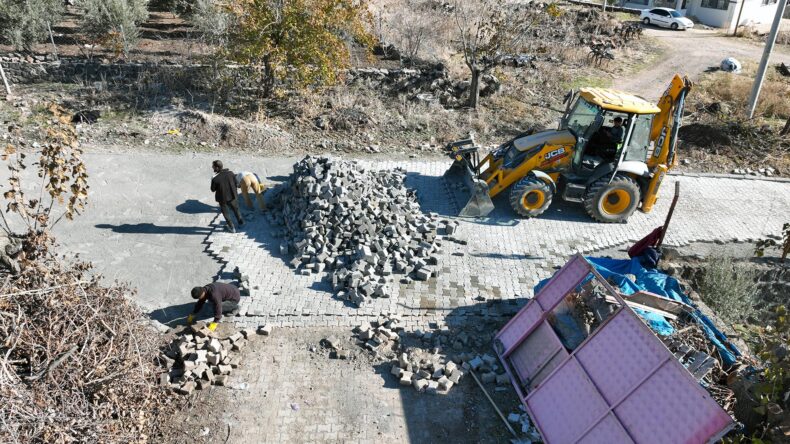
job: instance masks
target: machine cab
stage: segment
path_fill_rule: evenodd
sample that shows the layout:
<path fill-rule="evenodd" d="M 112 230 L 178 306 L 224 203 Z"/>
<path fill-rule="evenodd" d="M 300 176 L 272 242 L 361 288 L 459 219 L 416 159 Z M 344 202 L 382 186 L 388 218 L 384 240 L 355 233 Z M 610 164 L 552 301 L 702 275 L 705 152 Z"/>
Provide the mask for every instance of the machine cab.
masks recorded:
<path fill-rule="evenodd" d="M 601 165 L 614 164 L 617 168 L 624 162 L 638 162 L 646 165 L 651 146 L 650 137 L 654 114 L 660 111 L 655 105 L 649 103 L 638 97 L 626 93 L 598 88 L 583 88 L 566 96 L 566 111 L 560 121 L 559 130 L 569 130 L 576 138 L 572 168 L 573 176 L 589 177 Z"/>

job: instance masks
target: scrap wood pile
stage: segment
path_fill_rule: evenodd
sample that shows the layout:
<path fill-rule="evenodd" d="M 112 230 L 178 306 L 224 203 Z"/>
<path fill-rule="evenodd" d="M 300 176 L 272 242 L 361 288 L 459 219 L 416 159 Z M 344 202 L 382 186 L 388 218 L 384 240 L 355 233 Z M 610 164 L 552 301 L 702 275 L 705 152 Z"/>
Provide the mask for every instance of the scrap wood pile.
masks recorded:
<path fill-rule="evenodd" d="M 159 421 L 172 407 L 171 398 L 155 384 L 156 370 L 157 336 L 143 320 L 143 315 L 128 298 L 130 290 L 123 286 L 103 286 L 98 279 L 87 277 L 88 265 L 63 265 L 53 260 L 42 259 L 25 263 L 20 273 L 11 275 L 0 269 L 0 397 L 0 442 L 45 442 L 50 443 L 83 442 L 117 443 L 150 441 Z"/>
<path fill-rule="evenodd" d="M 675 356 L 706 389 L 711 395 L 730 415 L 734 415 L 736 399 L 734 391 L 727 386 L 729 373 L 725 369 L 717 348 L 712 345 L 697 323 L 690 322 L 677 327 L 674 333 L 667 337 L 661 337 L 667 347 Z"/>
<path fill-rule="evenodd" d="M 440 234 L 453 234 L 456 227 L 455 222 L 439 221 L 436 216 L 422 213 L 415 192 L 404 185 L 405 170 L 376 171 L 364 168 L 358 162 L 308 156 L 295 164 L 293 173 L 279 191 L 269 215 L 271 221 L 282 228 L 279 233 L 286 238 L 280 245 L 280 253 L 284 256 L 293 255 L 291 265 L 303 274 L 329 272 L 332 284 L 339 297 L 358 305 L 372 298 L 386 298 L 392 296 L 388 285 L 393 279 L 393 274 L 410 275 L 419 280 L 425 280 L 438 273 L 438 254 L 441 250 Z"/>

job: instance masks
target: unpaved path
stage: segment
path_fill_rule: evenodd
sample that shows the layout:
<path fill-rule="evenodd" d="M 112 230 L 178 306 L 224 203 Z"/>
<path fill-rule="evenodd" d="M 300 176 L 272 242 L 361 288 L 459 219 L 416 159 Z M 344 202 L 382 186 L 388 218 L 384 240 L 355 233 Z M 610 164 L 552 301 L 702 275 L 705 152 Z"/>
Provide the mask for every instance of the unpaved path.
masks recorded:
<path fill-rule="evenodd" d="M 717 67 L 724 58 L 733 57 L 742 62 L 759 62 L 765 45 L 750 40 L 722 36 L 719 31 L 698 30 L 678 31 L 649 27 L 645 30 L 645 35 L 657 39 L 664 49 L 663 54 L 654 62 L 635 74 L 614 80 L 613 85 L 618 89 L 634 92 L 646 98 L 655 100 L 660 97 L 674 73 L 683 73 L 689 75 L 694 81 L 709 67 Z M 790 49 L 777 44 L 770 60 L 772 64 L 781 62 L 790 63 Z"/>

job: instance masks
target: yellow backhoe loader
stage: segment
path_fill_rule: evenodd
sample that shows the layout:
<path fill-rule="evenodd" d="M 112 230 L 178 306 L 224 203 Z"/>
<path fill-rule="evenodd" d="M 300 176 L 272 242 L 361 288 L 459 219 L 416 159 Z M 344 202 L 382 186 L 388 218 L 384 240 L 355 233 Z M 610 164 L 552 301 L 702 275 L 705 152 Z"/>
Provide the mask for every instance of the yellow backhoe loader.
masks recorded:
<path fill-rule="evenodd" d="M 461 212 L 461 216 L 475 217 L 486 216 L 494 209 L 492 198 L 509 188 L 509 201 L 515 212 L 524 217 L 535 217 L 546 211 L 555 195 L 560 195 L 565 201 L 582 202 L 591 217 L 602 222 L 624 222 L 640 205 L 643 212 L 651 211 L 657 199 L 658 190 L 667 171 L 677 164 L 676 145 L 686 97 L 692 86 L 689 78 L 676 75 L 656 106 L 634 95 L 614 90 L 590 87 L 570 92 L 566 98 L 566 109 L 557 129 L 519 135 L 481 158 L 480 150 L 472 137 L 448 144 L 444 150 L 455 160 L 445 176 L 451 178 L 460 174 L 464 176 L 471 195 Z"/>

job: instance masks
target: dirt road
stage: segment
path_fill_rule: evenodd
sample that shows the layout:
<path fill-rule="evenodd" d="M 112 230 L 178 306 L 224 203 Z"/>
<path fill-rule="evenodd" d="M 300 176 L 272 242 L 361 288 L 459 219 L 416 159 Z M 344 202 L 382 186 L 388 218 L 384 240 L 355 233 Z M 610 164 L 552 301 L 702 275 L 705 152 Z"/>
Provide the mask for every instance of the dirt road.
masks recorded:
<path fill-rule="evenodd" d="M 652 27 L 647 27 L 644 34 L 657 39 L 664 48 L 664 52 L 655 63 L 650 64 L 634 75 L 614 80 L 613 86 L 624 91 L 634 91 L 648 99 L 659 99 L 669 80 L 675 73 L 685 73 L 693 79 L 697 79 L 708 67 L 717 67 L 724 58 L 733 57 L 742 62 L 759 62 L 765 46 L 756 41 L 722 36 L 719 31 L 698 30 L 676 31 Z M 790 64 L 790 49 L 784 46 L 778 45 L 771 56 L 771 63 L 785 62 Z"/>

